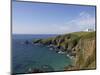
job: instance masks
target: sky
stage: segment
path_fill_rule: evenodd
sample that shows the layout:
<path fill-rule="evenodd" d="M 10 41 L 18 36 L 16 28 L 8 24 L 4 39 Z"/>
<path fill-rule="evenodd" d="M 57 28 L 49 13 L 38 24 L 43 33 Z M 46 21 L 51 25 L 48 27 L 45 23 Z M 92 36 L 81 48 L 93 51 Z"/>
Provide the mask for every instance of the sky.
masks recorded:
<path fill-rule="evenodd" d="M 27 2 L 19 2 L 13 1 L 12 4 L 12 30 L 13 34 L 62 34 L 81 31 L 88 29 L 87 28 L 95 29 L 95 6 L 85 6 L 75 5 L 61 4 L 57 4 L 43 3 Z"/>

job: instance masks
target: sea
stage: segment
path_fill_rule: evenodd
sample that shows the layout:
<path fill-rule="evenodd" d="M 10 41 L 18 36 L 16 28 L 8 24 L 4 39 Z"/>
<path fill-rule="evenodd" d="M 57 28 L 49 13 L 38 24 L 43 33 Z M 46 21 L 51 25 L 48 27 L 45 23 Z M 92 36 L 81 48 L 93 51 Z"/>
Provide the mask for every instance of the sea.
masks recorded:
<path fill-rule="evenodd" d="M 60 54 L 53 50 L 49 50 L 51 49 L 46 46 L 38 45 L 33 44 L 32 41 L 36 39 L 43 39 L 51 37 L 53 37 L 57 36 L 56 34 L 52 35 L 54 34 L 33 34 L 35 35 L 29 34 L 13 34 L 12 37 L 12 73 L 16 73 L 20 74 L 25 73 L 29 73 L 29 71 L 31 71 L 35 69 L 37 69 L 41 70 L 45 72 L 53 72 L 64 71 L 64 68 L 67 66 L 72 64 L 72 60 L 64 54 Z M 25 44 L 25 41 L 29 41 L 29 43 L 27 44 Z"/>

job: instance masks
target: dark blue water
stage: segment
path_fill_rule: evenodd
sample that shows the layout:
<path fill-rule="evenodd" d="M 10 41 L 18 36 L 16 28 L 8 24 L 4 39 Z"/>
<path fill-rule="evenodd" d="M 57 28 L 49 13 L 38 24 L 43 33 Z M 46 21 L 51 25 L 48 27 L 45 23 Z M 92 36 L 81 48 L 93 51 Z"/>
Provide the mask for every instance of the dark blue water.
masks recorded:
<path fill-rule="evenodd" d="M 34 45 L 30 43 L 31 44 L 25 44 L 24 42 L 27 40 L 31 42 L 33 40 L 39 38 L 44 38 L 53 37 L 57 35 L 13 35 L 12 42 L 12 69 L 13 73 L 28 73 L 29 70 L 31 69 L 31 70 L 35 68 L 38 69 L 48 72 L 51 71 L 60 71 L 64 70 L 64 67 L 71 64 L 72 63 L 71 59 L 67 57 L 67 56 L 63 54 L 59 54 L 52 50 L 52 52 L 48 47 L 44 46 L 40 46 Z M 45 67 L 46 65 L 46 69 Z"/>

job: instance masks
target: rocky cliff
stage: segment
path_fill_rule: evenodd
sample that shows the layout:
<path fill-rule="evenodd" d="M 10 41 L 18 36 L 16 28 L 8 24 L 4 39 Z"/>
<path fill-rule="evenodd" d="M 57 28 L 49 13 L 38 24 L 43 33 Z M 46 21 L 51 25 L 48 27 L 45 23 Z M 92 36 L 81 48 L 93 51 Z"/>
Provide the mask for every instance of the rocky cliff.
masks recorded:
<path fill-rule="evenodd" d="M 73 65 L 67 66 L 66 65 L 65 70 L 72 70 L 87 69 L 95 69 L 96 67 L 96 47 L 95 32 L 76 32 L 72 33 L 61 35 L 54 37 L 45 39 L 41 39 L 35 40 L 32 42 L 36 44 L 36 43 L 49 46 L 50 47 L 56 50 L 56 51 L 60 51 L 64 52 L 70 56 L 74 58 L 73 61 L 74 62 Z"/>

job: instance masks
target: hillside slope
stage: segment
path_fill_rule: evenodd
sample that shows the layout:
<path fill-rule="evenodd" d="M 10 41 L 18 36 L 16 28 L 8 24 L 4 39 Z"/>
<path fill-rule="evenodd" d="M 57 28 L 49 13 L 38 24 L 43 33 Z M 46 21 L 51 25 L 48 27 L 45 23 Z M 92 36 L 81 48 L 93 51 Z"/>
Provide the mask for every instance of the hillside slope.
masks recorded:
<path fill-rule="evenodd" d="M 49 46 L 49 47 L 53 48 L 57 51 L 67 52 L 65 53 L 69 55 L 69 56 L 73 56 L 74 60 L 73 58 L 74 62 L 73 65 L 69 66 L 67 66 L 66 65 L 65 70 L 71 70 L 86 69 L 95 69 L 96 67 L 96 54 L 95 56 L 96 52 L 95 54 L 96 50 L 96 45 L 95 41 L 96 43 L 95 36 L 95 32 L 76 32 L 67 34 L 63 35 L 60 35 L 55 37 L 44 39 L 39 39 L 32 42 L 37 43 Z"/>

